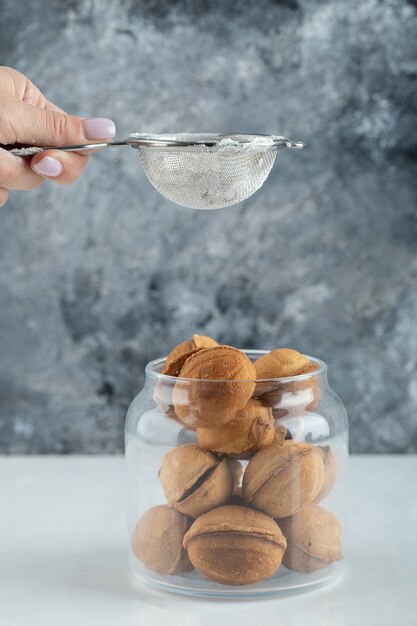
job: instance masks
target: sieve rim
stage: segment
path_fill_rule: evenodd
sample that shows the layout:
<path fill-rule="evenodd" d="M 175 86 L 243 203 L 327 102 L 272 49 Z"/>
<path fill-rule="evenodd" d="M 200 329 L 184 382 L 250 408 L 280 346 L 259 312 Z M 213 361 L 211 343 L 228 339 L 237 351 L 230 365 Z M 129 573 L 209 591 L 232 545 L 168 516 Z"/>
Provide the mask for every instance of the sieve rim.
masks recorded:
<path fill-rule="evenodd" d="M 126 143 L 135 149 L 144 150 L 168 150 L 207 151 L 217 151 L 224 147 L 222 145 L 219 149 L 219 143 L 224 139 L 230 139 L 238 146 L 252 145 L 254 149 L 258 147 L 260 152 L 275 151 L 280 149 L 289 148 L 302 149 L 305 144 L 299 141 L 294 141 L 279 135 L 239 133 L 177 133 L 177 135 L 189 135 L 193 137 L 193 140 L 184 140 L 174 139 L 174 134 L 166 134 L 158 135 L 133 133 L 126 139 Z M 268 144 L 261 141 L 257 146 L 256 141 L 258 137 L 262 139 L 267 138 L 272 139 L 272 143 Z"/>

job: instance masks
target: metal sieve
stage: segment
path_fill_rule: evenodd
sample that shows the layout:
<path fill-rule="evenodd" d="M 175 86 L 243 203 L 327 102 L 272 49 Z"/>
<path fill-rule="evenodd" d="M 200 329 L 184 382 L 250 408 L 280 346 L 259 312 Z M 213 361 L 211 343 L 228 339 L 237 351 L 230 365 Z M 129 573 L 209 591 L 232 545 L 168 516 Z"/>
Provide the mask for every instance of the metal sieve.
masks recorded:
<path fill-rule="evenodd" d="M 140 159 L 146 175 L 153 186 L 161 195 L 180 205 L 196 209 L 218 209 L 235 204 L 249 197 L 262 186 L 274 165 L 278 149 L 289 148 L 302 148 L 304 143 L 291 141 L 285 137 L 274 135 L 226 134 L 195 134 L 187 133 L 158 135 L 133 133 L 126 140 L 57 148 L 68 151 L 79 151 L 126 145 L 138 149 Z M 13 149 L 9 151 L 18 156 L 30 156 L 49 148 L 30 147 Z"/>

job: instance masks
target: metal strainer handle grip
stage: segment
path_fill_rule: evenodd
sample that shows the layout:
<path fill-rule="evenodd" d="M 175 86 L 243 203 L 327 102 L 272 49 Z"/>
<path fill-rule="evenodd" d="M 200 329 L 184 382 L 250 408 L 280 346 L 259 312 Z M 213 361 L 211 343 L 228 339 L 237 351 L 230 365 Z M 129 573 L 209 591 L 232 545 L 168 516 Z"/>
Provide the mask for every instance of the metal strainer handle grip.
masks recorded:
<path fill-rule="evenodd" d="M 32 156 L 47 150 L 60 150 L 70 152 L 80 152 L 88 150 L 96 150 L 109 147 L 125 146 L 129 144 L 125 139 L 124 141 L 102 142 L 78 145 L 68 146 L 27 147 L 8 149 L 4 147 L 10 154 L 23 157 L 28 156 Z"/>

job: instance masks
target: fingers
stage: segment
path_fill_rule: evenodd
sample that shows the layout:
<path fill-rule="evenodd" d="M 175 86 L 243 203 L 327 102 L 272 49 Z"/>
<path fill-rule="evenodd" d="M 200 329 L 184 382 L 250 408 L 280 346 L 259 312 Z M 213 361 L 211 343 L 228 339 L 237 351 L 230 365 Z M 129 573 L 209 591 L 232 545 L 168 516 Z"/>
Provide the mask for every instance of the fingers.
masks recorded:
<path fill-rule="evenodd" d="M 49 108 L 64 112 L 55 105 L 47 100 L 46 98 L 36 85 L 26 76 L 13 68 L 4 66 L 0 66 L 0 92 L 3 94 L 8 94 L 14 96 L 19 100 L 38 107 L 45 108 Z"/>
<path fill-rule="evenodd" d="M 56 150 L 49 150 L 34 156 L 31 161 L 13 156 L 9 152 L 0 149 L 0 188 L 5 190 L 12 189 L 18 189 L 29 190 L 34 189 L 40 185 L 44 179 L 50 179 L 60 184 L 65 185 L 75 181 L 80 175 L 86 166 L 88 159 L 87 155 Z"/>
<path fill-rule="evenodd" d="M 4 66 L 0 66 L 0 89 L 2 93 L 16 96 L 20 100 L 25 100 L 32 104 L 38 104 L 38 102 L 42 96 L 41 92 L 36 87 L 26 76 L 13 68 Z"/>
<path fill-rule="evenodd" d="M 0 66 L 0 145 L 17 144 L 55 148 L 61 146 L 110 141 L 115 135 L 116 130 L 114 122 L 107 118 L 90 118 L 86 119 L 69 115 L 47 100 L 37 87 L 23 75 L 13 69 Z M 5 203 L 10 189 L 35 189 L 46 178 L 64 185 L 75 181 L 86 166 L 88 155 L 61 151 L 53 149 L 42 152 L 31 159 L 15 157 L 6 150 L 0 149 L 0 207 Z"/>
<path fill-rule="evenodd" d="M 86 166 L 88 159 L 88 155 L 61 151 L 57 150 L 49 150 L 36 155 L 31 160 L 30 165 L 34 172 L 42 177 L 50 179 L 60 184 L 65 185 L 75 181 L 80 175 Z"/>
<path fill-rule="evenodd" d="M 4 206 L 7 201 L 8 197 L 8 192 L 6 189 L 0 188 L 0 207 Z"/>
<path fill-rule="evenodd" d="M 41 176 L 31 169 L 30 164 L 27 160 L 11 155 L 8 151 L 0 149 L 0 188 L 7 189 L 19 189 L 28 190 L 36 188 L 43 182 L 43 178 Z"/>
<path fill-rule="evenodd" d="M 17 143 L 42 146 L 55 146 L 76 145 L 86 143 L 90 141 L 106 141 L 114 137 L 116 128 L 113 121 L 107 118 L 95 118 L 83 119 L 79 117 L 67 115 L 56 108 L 42 108 L 20 101 L 13 97 L 6 96 L 0 102 L 0 143 L 7 144 Z"/>

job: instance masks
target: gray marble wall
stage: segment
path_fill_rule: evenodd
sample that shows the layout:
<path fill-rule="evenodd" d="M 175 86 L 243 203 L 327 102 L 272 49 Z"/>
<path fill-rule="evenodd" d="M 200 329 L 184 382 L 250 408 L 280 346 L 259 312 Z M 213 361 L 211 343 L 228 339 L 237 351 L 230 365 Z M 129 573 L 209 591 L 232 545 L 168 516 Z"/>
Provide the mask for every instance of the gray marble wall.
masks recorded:
<path fill-rule="evenodd" d="M 16 192 L 0 214 L 0 451 L 7 453 L 119 452 L 123 445 L 122 433 L 125 410 L 142 383 L 144 364 L 196 330 L 240 347 L 290 346 L 327 360 L 332 384 L 347 405 L 351 424 L 351 449 L 356 452 L 417 452 L 417 213 L 416 209 L 417 3 L 403 0 L 302 0 L 239 2 L 100 0 L 2 0 L 0 7 L 0 60 L 26 73 L 55 102 L 72 113 L 114 117 L 121 138 L 133 131 L 220 131 L 275 132 L 306 141 L 303 153 L 284 152 L 262 190 L 241 205 L 220 211 L 200 212 L 181 208 L 161 198 L 151 187 L 129 148 L 94 154 L 84 177 L 68 189 L 48 184 L 34 192 Z"/>

